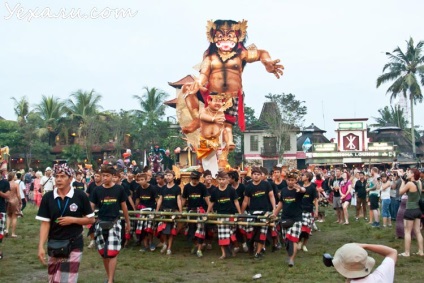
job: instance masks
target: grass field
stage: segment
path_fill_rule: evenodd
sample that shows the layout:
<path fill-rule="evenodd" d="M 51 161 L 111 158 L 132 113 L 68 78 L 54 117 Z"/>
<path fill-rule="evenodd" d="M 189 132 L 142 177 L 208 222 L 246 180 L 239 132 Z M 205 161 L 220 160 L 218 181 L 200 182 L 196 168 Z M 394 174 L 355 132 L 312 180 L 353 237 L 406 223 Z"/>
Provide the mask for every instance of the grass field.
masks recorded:
<path fill-rule="evenodd" d="M 115 283 L 144 282 L 258 282 L 343 282 L 343 278 L 332 268 L 325 267 L 322 262 L 322 253 L 327 252 L 333 254 L 342 244 L 350 242 L 363 242 L 384 244 L 403 252 L 403 240 L 395 239 L 394 228 L 378 229 L 372 228 L 362 221 L 356 222 L 352 219 L 350 226 L 334 224 L 334 213 L 328 208 L 326 222 L 318 224 L 321 231 L 314 232 L 308 245 L 309 252 L 299 251 L 294 268 L 287 267 L 285 250 L 281 250 L 274 253 L 268 250 L 263 261 L 254 261 L 247 253 L 240 253 L 234 258 L 222 261 L 218 259 L 220 252 L 219 246 L 215 243 L 212 251 L 205 251 L 203 259 L 190 254 L 191 246 L 185 241 L 183 236 L 178 236 L 172 256 L 161 255 L 158 251 L 142 254 L 136 246 L 131 245 L 122 251 L 119 257 Z M 6 238 L 0 246 L 6 256 L 0 262 L 0 282 L 47 282 L 47 272 L 46 267 L 41 265 L 37 258 L 37 253 L 39 222 L 34 219 L 37 210 L 30 204 L 25 210 L 25 217 L 19 219 L 17 233 L 19 237 L 15 239 Z M 409 258 L 399 258 L 396 267 L 395 282 L 424 282 L 424 258 L 413 256 Z M 85 249 L 79 275 L 79 282 L 105 282 L 105 273 L 101 259 L 96 250 Z M 260 272 L 263 278 L 253 281 L 252 276 Z M 382 260 L 380 256 L 372 254 L 379 265 Z M 412 252 L 417 251 L 417 243 L 413 240 Z"/>

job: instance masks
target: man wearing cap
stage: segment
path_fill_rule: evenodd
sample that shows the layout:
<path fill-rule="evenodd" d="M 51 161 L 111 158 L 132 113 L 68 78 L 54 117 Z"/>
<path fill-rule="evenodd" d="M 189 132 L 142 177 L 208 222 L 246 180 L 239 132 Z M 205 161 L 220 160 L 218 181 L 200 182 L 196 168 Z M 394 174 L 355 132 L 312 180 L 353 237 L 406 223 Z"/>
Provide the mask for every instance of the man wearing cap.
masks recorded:
<path fill-rule="evenodd" d="M 378 283 L 376 282 L 388 283 L 394 281 L 395 268 L 395 264 L 397 260 L 397 252 L 395 249 L 382 245 L 364 244 L 350 243 L 344 245 L 337 250 L 332 261 L 335 268 L 340 274 L 346 278 L 346 282 L 359 282 L 363 283 L 367 282 Z M 371 273 L 372 269 L 375 264 L 374 258 L 368 256 L 367 250 L 384 256 L 385 258 L 379 267 Z"/>
<path fill-rule="evenodd" d="M 45 171 L 45 175 L 41 178 L 40 182 L 42 193 L 44 194 L 50 191 L 53 191 L 55 184 L 55 179 L 53 175 L 52 176 L 52 171 L 51 167 L 47 167 Z"/>
<path fill-rule="evenodd" d="M 205 213 L 208 208 L 210 204 L 209 199 L 209 193 L 206 187 L 203 183 L 200 183 L 200 179 L 201 173 L 197 171 L 192 171 L 190 177 L 190 182 L 184 186 L 182 197 L 182 204 L 183 208 L 187 203 L 187 212 Z M 205 227 L 204 223 L 190 223 L 187 228 L 186 233 L 188 240 L 192 240 L 195 244 L 192 250 L 193 255 L 195 252 L 198 257 L 203 257 L 202 250 L 202 245 L 205 239 Z"/>
<path fill-rule="evenodd" d="M 1 243 L 5 233 L 6 213 L 6 200 L 8 199 L 10 192 L 10 186 L 9 182 L 3 177 L 7 174 L 7 163 L 3 163 L 0 169 L 1 173 L 0 178 L 0 243 Z M 3 255 L 2 251 L 0 251 L 0 259 L 2 259 Z"/>
<path fill-rule="evenodd" d="M 52 191 L 48 192 L 43 196 L 40 207 L 37 214 L 36 219 L 41 221 L 38 251 L 38 258 L 44 265 L 46 262 L 44 245 L 48 240 L 48 272 L 49 282 L 78 282 L 78 271 L 82 256 L 83 246 L 83 225 L 93 224 L 95 220 L 94 214 L 87 196 L 84 191 L 76 190 L 71 186 L 73 170 L 65 164 L 55 164 L 54 170 L 57 181 L 57 187 Z M 54 241 L 57 244 L 66 244 L 66 249 L 70 248 L 68 253 L 57 254 L 57 250 L 52 250 Z"/>

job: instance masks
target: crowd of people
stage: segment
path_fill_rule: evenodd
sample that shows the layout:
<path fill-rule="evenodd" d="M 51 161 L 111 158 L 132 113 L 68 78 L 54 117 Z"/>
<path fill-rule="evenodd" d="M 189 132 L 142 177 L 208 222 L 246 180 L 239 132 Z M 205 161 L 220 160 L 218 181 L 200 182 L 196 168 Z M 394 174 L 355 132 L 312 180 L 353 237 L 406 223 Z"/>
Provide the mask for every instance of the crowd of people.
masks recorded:
<path fill-rule="evenodd" d="M 250 176 L 241 176 L 238 171 L 219 172 L 214 183 L 211 171 L 191 171 L 190 180 L 182 189 L 172 170 L 153 175 L 148 166 L 140 173 L 127 172 L 111 164 L 105 164 L 97 171 L 76 171 L 64 164 L 55 164 L 53 168 L 47 167 L 44 175 L 39 171 L 9 172 L 2 166 L 2 177 L 0 181 L 0 241 L 5 235 L 15 238 L 17 218 L 22 216 L 27 200 L 39 207 L 36 219 L 41 221 L 39 249 L 38 255 L 41 262 L 48 264 L 49 282 L 76 282 L 83 249 L 82 229 L 87 224 L 90 240 L 87 248 L 96 247 L 103 260 L 108 282 L 113 282 L 119 251 L 133 241 L 142 253 L 152 252 L 159 248 L 161 253 L 168 255 L 174 254 L 173 241 L 178 234 L 184 234 L 193 245 L 191 252 L 199 257 L 211 249 L 215 238 L 221 249 L 220 260 L 235 256 L 239 252 L 250 252 L 254 260 L 262 260 L 267 249 L 275 251 L 285 247 L 288 256 L 287 265 L 293 268 L 297 251 L 308 252 L 308 242 L 316 223 L 325 221 L 325 206 L 333 205 L 338 224 L 349 225 L 351 221 L 364 221 L 375 228 L 387 228 L 396 220 L 396 237 L 404 239 L 405 248 L 398 256 L 411 257 L 411 243 L 414 236 L 418 242 L 418 256 L 424 256 L 421 229 L 421 211 L 418 204 L 421 194 L 424 174 L 417 169 L 380 171 L 375 167 L 366 172 L 355 169 L 338 168 L 327 170 L 319 168 L 287 171 L 276 165 L 270 173 L 264 167 L 252 167 Z M 219 214 L 218 224 L 205 224 L 200 215 L 190 223 L 183 224 L 175 221 L 157 220 L 154 215 L 135 215 L 139 211 L 158 211 L 171 212 L 176 216 L 184 211 L 202 214 L 213 212 Z M 262 223 L 261 226 L 237 225 L 236 221 Z M 349 216 L 349 206 L 356 206 L 355 216 Z M 45 249 L 46 242 L 49 256 L 47 261 Z M 69 251 L 64 254 L 57 252 L 65 250 Z M 94 210 L 98 211 L 95 220 Z"/>

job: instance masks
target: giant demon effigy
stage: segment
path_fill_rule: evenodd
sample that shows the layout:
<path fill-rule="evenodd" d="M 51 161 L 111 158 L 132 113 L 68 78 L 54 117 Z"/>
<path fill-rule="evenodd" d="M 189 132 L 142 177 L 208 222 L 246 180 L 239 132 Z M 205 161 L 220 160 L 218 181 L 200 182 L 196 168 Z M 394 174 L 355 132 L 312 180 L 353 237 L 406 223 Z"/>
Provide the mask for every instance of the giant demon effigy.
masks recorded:
<path fill-rule="evenodd" d="M 227 157 L 229 152 L 235 149 L 232 131 L 233 126 L 237 121 L 241 131 L 245 131 L 244 108 L 244 95 L 242 83 L 242 73 L 246 64 L 258 61 L 262 62 L 267 72 L 272 73 L 278 78 L 283 74 L 284 65 L 278 64 L 280 60 L 272 60 L 269 54 L 266 50 L 257 49 L 255 45 L 245 46 L 247 34 L 247 21 L 243 20 L 238 22 L 231 20 L 218 20 L 214 21 L 208 21 L 206 31 L 207 39 L 211 43 L 203 55 L 203 60 L 200 66 L 199 75 L 193 83 L 185 84 L 178 95 L 177 110 L 177 116 L 181 127 L 189 142 L 195 148 L 197 156 L 202 162 L 203 169 L 209 169 L 213 173 L 229 167 Z"/>

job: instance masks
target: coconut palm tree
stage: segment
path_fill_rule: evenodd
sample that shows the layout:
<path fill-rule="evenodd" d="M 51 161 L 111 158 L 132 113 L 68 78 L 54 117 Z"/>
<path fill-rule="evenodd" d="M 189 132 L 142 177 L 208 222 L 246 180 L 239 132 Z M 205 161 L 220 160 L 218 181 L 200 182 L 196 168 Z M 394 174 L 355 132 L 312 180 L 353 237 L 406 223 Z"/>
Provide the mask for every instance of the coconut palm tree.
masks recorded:
<path fill-rule="evenodd" d="M 379 109 L 378 112 L 381 115 L 378 117 L 373 117 L 377 123 L 374 124 L 369 125 L 373 127 L 395 126 L 400 128 L 404 131 L 407 127 L 408 129 L 408 124 L 409 122 L 405 116 L 402 106 L 396 105 L 395 107 L 391 106 L 386 106 L 382 109 Z"/>
<path fill-rule="evenodd" d="M 137 99 L 140 105 L 141 109 L 140 114 L 144 121 L 149 125 L 153 125 L 163 117 L 165 113 L 165 105 L 163 104 L 164 100 L 168 97 L 167 93 L 154 87 L 150 89 L 146 86 L 142 89 L 146 91 L 142 96 L 134 95 L 133 98 Z"/>
<path fill-rule="evenodd" d="M 14 102 L 14 111 L 17 116 L 17 120 L 20 126 L 24 125 L 26 121 L 27 116 L 29 113 L 29 103 L 26 97 L 24 96 L 20 98 L 22 99 L 17 100 L 16 98 L 12 97 L 11 98 Z"/>
<path fill-rule="evenodd" d="M 101 106 L 99 103 L 102 97 L 93 90 L 89 91 L 90 92 L 79 90 L 71 94 L 71 98 L 66 103 L 66 112 L 73 122 L 78 136 L 86 151 L 86 155 L 89 160 L 91 160 L 91 147 L 96 143 L 97 139 L 98 131 L 94 131 L 92 127 L 97 128 L 100 124 L 97 119 L 100 115 Z"/>
<path fill-rule="evenodd" d="M 139 103 L 141 110 L 134 110 L 134 114 L 135 118 L 139 120 L 138 124 L 143 127 L 139 128 L 138 134 L 138 138 L 141 142 L 143 147 L 147 147 L 157 143 L 162 140 L 166 137 L 168 127 L 166 122 L 160 120 L 165 114 L 165 106 L 163 103 L 168 95 L 167 93 L 154 87 L 149 89 L 147 86 L 143 88 L 144 92 L 142 96 L 136 95 L 133 96 Z"/>
<path fill-rule="evenodd" d="M 424 41 L 421 41 L 414 47 L 414 40 L 411 38 L 407 41 L 406 52 L 404 52 L 398 47 L 391 52 L 385 52 L 389 59 L 389 62 L 383 68 L 383 74 L 377 78 L 377 88 L 381 85 L 387 82 L 394 81 L 387 91 L 391 96 L 391 101 L 401 95 L 406 98 L 409 98 L 411 107 L 411 131 L 413 152 L 414 158 L 416 155 L 415 134 L 414 117 L 413 105 L 417 102 L 422 102 L 423 97 L 420 85 L 424 85 L 424 62 L 423 49 Z"/>
<path fill-rule="evenodd" d="M 35 111 L 43 121 L 44 125 L 43 131 L 49 135 L 48 141 L 49 145 L 53 145 L 55 137 L 58 133 L 58 129 L 62 118 L 65 112 L 65 103 L 58 98 L 52 96 L 48 97 L 43 95 L 40 103 L 35 106 Z"/>

